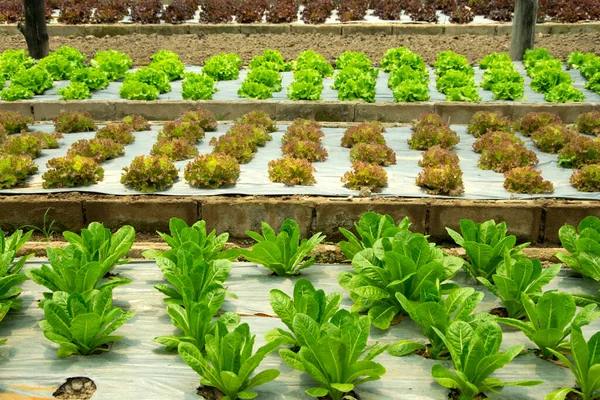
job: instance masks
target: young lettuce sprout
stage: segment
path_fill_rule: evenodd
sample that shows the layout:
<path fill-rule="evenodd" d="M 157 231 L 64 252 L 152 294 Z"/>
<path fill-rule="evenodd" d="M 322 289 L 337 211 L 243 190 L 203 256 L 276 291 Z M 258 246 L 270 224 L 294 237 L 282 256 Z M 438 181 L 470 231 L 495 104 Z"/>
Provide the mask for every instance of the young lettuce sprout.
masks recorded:
<path fill-rule="evenodd" d="M 294 331 L 293 321 L 296 315 L 301 314 L 305 314 L 314 320 L 320 327 L 330 320 L 338 310 L 341 304 L 342 297 L 340 293 L 332 293 L 327 296 L 323 290 L 316 290 L 309 280 L 302 278 L 297 281 L 294 287 L 293 299 L 289 296 L 280 290 L 276 289 L 271 290 L 270 295 L 270 301 L 272 308 L 291 332 L 276 328 L 268 332 L 264 337 L 269 341 L 277 340 L 281 338 L 283 343 L 291 345 L 292 349 L 299 347 L 298 340 Z"/>
<path fill-rule="evenodd" d="M 109 260 L 103 264 L 98 261 L 89 261 L 88 258 L 77 246 L 71 244 L 62 249 L 54 249 L 50 247 L 46 249 L 50 265 L 43 264 L 41 268 L 28 270 L 25 274 L 34 282 L 47 288 L 54 292 L 77 293 L 84 294 L 95 289 L 102 291 L 106 289 L 130 283 L 131 280 L 123 278 L 112 277 L 101 284 L 100 282 L 108 272 L 112 262 Z M 44 295 L 45 300 L 37 304 L 43 308 L 44 302 L 53 298 L 53 293 L 45 292 Z"/>
<path fill-rule="evenodd" d="M 429 346 L 407 340 L 403 340 L 390 347 L 388 351 L 392 356 L 404 356 L 419 350 L 426 350 L 434 359 L 446 359 L 450 356 L 449 351 L 444 342 L 437 332 L 447 333 L 453 323 L 460 321 L 469 323 L 471 327 L 476 327 L 478 323 L 495 317 L 485 312 L 471 314 L 477 306 L 483 299 L 484 294 L 472 288 L 456 288 L 444 299 L 424 302 L 410 301 L 401 293 L 396 293 L 396 297 L 413 321 L 418 324 L 430 342 Z"/>
<path fill-rule="evenodd" d="M 34 231 L 30 231 L 23 235 L 23 230 L 18 230 L 12 235 L 7 237 L 4 232 L 0 229 L 0 314 L 3 318 L 10 309 L 15 309 L 17 310 L 21 308 L 21 300 L 16 298 L 21 294 L 21 288 L 17 286 L 27 279 L 25 274 L 20 273 L 27 259 L 33 256 L 33 253 L 20 258 L 17 262 L 14 261 L 18 250 L 27 242 Z"/>
<path fill-rule="evenodd" d="M 564 400 L 569 394 L 573 393 L 580 396 L 581 400 L 591 400 L 600 399 L 600 332 L 595 333 L 587 343 L 580 328 L 576 326 L 571 330 L 570 343 L 571 351 L 573 356 L 574 364 L 564 355 L 551 349 L 549 351 L 569 368 L 575 378 L 578 389 L 569 387 L 559 389 L 547 395 L 545 400 Z"/>
<path fill-rule="evenodd" d="M 354 391 L 357 385 L 370 381 L 378 380 L 386 371 L 382 365 L 373 361 L 375 357 L 385 351 L 388 345 L 377 345 L 367 346 L 370 328 L 370 318 L 366 316 L 360 316 L 343 309 L 336 312 L 329 321 L 320 326 L 314 319 L 305 314 L 297 313 L 293 321 L 293 330 L 296 334 L 301 347 L 297 354 L 288 349 L 281 349 L 279 352 L 284 361 L 292 368 L 307 373 L 320 384 L 305 391 L 310 397 L 322 397 L 329 396 L 333 400 L 341 400 Z"/>
<path fill-rule="evenodd" d="M 596 310 L 596 306 L 592 304 L 585 306 L 580 312 L 576 314 L 577 309 L 575 301 L 570 294 L 558 292 L 545 292 L 538 300 L 536 305 L 526 293 L 521 293 L 521 299 L 529 321 L 525 322 L 520 320 L 509 318 L 498 318 L 499 322 L 520 329 L 540 349 L 542 358 L 547 359 L 551 357 L 558 351 L 569 351 L 569 343 L 565 340 L 574 327 L 580 327 L 589 324 L 600 317 L 600 311 Z"/>
<path fill-rule="evenodd" d="M 57 354 L 62 359 L 74 354 L 89 355 L 107 351 L 110 343 L 120 340 L 123 336 L 109 336 L 136 314 L 132 311 L 124 312 L 119 308 L 112 305 L 112 288 L 108 287 L 102 290 L 93 290 L 81 294 L 76 292 L 68 293 L 58 291 L 53 293 L 52 299 L 44 301 L 44 309 L 45 319 L 39 324 L 43 331 L 46 338 L 60 345 Z"/>
<path fill-rule="evenodd" d="M 510 252 L 506 250 L 504 256 L 504 262 L 499 264 L 495 274 L 491 276 L 493 283 L 481 276 L 476 279 L 501 300 L 506 309 L 509 318 L 519 319 L 527 315 L 521 299 L 523 292 L 536 301 L 542 294 L 542 287 L 549 283 L 560 272 L 561 264 L 556 264 L 546 269 L 543 269 L 540 261 L 536 259 L 521 258 L 517 260 L 511 257 Z"/>
<path fill-rule="evenodd" d="M 126 264 L 130 260 L 121 259 L 127 255 L 135 240 L 136 235 L 135 230 L 132 226 L 126 225 L 122 226 L 116 233 L 111 234 L 110 229 L 104 227 L 102 223 L 92 222 L 87 229 L 82 229 L 81 236 L 69 231 L 63 233 L 64 238 L 72 245 L 81 251 L 82 255 L 87 262 L 98 262 L 106 273 L 111 272 L 116 265 Z"/>
<path fill-rule="evenodd" d="M 372 212 L 367 212 L 362 215 L 358 223 L 354 224 L 358 237 L 348 230 L 342 227 L 338 228 L 347 240 L 339 243 L 342 253 L 351 261 L 355 254 L 367 248 L 372 248 L 375 243 L 380 239 L 386 237 L 393 237 L 400 232 L 409 230 L 410 222 L 407 216 L 396 225 L 392 217 L 388 215 L 383 215 Z"/>
<path fill-rule="evenodd" d="M 503 260 L 505 250 L 509 250 L 511 257 L 516 258 L 522 257 L 521 250 L 529 245 L 529 242 L 516 247 L 516 237 L 513 235 L 507 235 L 507 227 L 505 222 L 496 224 L 494 220 L 490 220 L 485 222 L 475 224 L 472 220 L 464 219 L 460 219 L 461 234 L 449 228 L 445 228 L 457 244 L 465 249 L 469 262 L 465 264 L 466 272 L 474 278 L 481 277 L 488 279 L 495 273 L 499 263 Z"/>
<path fill-rule="evenodd" d="M 281 341 L 277 340 L 269 343 L 261 347 L 253 354 L 255 336 L 251 334 L 247 323 L 241 324 L 230 333 L 223 322 L 218 321 L 214 333 L 206 335 L 206 354 L 202 353 L 197 347 L 190 343 L 181 342 L 178 347 L 179 354 L 184 361 L 188 365 L 201 376 L 201 383 L 206 386 L 214 387 L 225 395 L 221 400 L 251 399 L 257 397 L 258 393 L 250 391 L 255 387 L 276 379 L 280 373 L 277 369 L 267 369 L 251 377 L 252 374 L 266 356 L 275 350 L 281 345 Z"/>
<path fill-rule="evenodd" d="M 446 334 L 434 328 L 449 350 L 454 365 L 454 373 L 439 363 L 434 365 L 431 372 L 434 379 L 442 386 L 460 391 L 459 400 L 470 400 L 482 393 L 506 386 L 532 386 L 541 384 L 541 381 L 530 381 L 504 382 L 497 378 L 488 377 L 495 371 L 505 366 L 522 351 L 523 345 L 514 346 L 503 352 L 499 352 L 502 339 L 502 331 L 499 325 L 492 321 L 486 321 L 479 324 L 474 328 L 465 321 L 457 321 L 450 326 Z"/>
<path fill-rule="evenodd" d="M 161 256 L 175 260 L 179 249 L 187 242 L 191 242 L 197 245 L 201 250 L 201 254 L 197 255 L 207 262 L 219 259 L 231 259 L 236 258 L 239 252 L 235 249 L 227 250 L 223 250 L 229 238 L 229 233 L 224 233 L 218 236 L 215 229 L 208 233 L 205 221 L 201 220 L 196 222 L 192 226 L 188 226 L 186 222 L 178 218 L 171 218 L 169 223 L 170 235 L 164 233 L 158 232 L 159 236 L 168 244 L 171 249 L 164 252 L 149 250 L 145 251 L 143 255 L 148 258 L 153 258 Z"/>
<path fill-rule="evenodd" d="M 561 243 L 568 253 L 560 252 L 556 254 L 557 258 L 568 265 L 572 270 L 582 275 L 593 279 L 600 282 L 600 219 L 594 216 L 588 216 L 581 221 L 577 229 L 570 225 L 565 225 L 559 229 L 559 236 Z"/>
<path fill-rule="evenodd" d="M 402 293 L 406 299 L 413 301 L 427 301 L 433 297 L 439 299 L 438 283 L 443 293 L 448 293 L 457 286 L 446 281 L 452 278 L 464 264 L 462 259 L 447 255 L 428 241 L 424 235 L 404 231 L 387 243 L 380 239 L 372 249 L 368 248 L 357 253 L 352 260 L 353 272 L 342 272 L 338 278 L 340 286 L 349 291 L 354 304 L 353 309 L 359 311 L 367 311 L 373 325 L 380 329 L 388 329 L 396 315 L 400 313 L 407 314 L 395 294 Z"/>
<path fill-rule="evenodd" d="M 257 242 L 251 250 L 242 250 L 241 254 L 248 260 L 264 266 L 272 271 L 279 276 L 283 276 L 298 275 L 300 271 L 313 265 L 315 257 L 313 256 L 305 260 L 314 248 L 326 238 L 320 233 L 315 234 L 309 239 L 303 239 L 300 242 L 301 233 L 298 225 L 293 219 L 286 219 L 283 223 L 281 227 L 280 233 L 276 235 L 275 232 L 266 222 L 262 222 L 262 235 L 257 232 L 251 231 L 245 233 Z"/>

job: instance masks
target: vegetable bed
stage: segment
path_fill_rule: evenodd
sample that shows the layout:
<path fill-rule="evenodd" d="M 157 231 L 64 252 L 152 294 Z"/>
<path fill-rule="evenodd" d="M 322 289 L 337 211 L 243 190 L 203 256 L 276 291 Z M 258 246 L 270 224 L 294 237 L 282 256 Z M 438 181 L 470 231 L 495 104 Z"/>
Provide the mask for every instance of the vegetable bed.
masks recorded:
<path fill-rule="evenodd" d="M 316 183 L 312 186 L 289 186 L 269 181 L 268 162 L 283 156 L 280 149 L 287 126 L 279 125 L 276 132 L 272 133 L 273 139 L 258 149 L 254 158 L 246 164 L 240 165 L 240 178 L 234 186 L 215 189 L 200 189 L 191 187 L 183 178 L 183 170 L 191 160 L 174 162 L 179 171 L 179 180 L 170 188 L 156 193 L 168 195 L 226 195 L 231 194 L 254 195 L 311 195 L 340 196 L 358 195 L 358 190 L 347 189 L 341 181 L 342 176 L 351 169 L 350 150 L 339 145 L 347 128 L 322 128 L 325 136 L 322 140 L 323 146 L 329 155 L 325 162 L 314 162 Z M 533 144 L 530 138 L 517 134 L 525 143 L 527 149 L 534 151 L 539 160 L 538 169 L 542 171 L 543 177 L 554 184 L 554 194 L 524 195 L 511 193 L 503 188 L 504 176 L 491 170 L 483 170 L 478 167 L 479 155 L 473 151 L 472 146 L 476 139 L 473 135 L 466 133 L 466 126 L 452 125 L 451 129 L 457 132 L 460 141 L 453 150 L 459 157 L 464 180 L 465 192 L 462 198 L 471 199 L 498 199 L 552 197 L 578 199 L 599 199 L 600 192 L 581 193 L 571 186 L 569 179 L 574 170 L 557 166 L 557 155 L 540 152 Z M 102 163 L 105 178 L 97 184 L 66 189 L 42 189 L 42 175 L 47 169 L 46 164 L 50 159 L 65 155 L 72 143 L 82 139 L 93 139 L 96 131 L 68 134 L 58 140 L 59 148 L 42 150 L 41 157 L 34 160 L 39 169 L 23 188 L 3 189 L 0 193 L 9 194 L 26 194 L 75 191 L 121 195 L 141 193 L 120 184 L 122 168 L 129 166 L 135 156 L 149 154 L 163 125 L 152 125 L 151 131 L 135 132 L 136 141 L 125 146 L 125 155 Z M 415 179 L 422 169 L 419 165 L 423 155 L 419 150 L 410 150 L 408 141 L 411 136 L 411 127 L 390 127 L 383 134 L 388 145 L 396 154 L 397 163 L 383 168 L 388 174 L 388 185 L 381 191 L 380 196 L 425 197 L 431 196 L 415 185 Z M 230 128 L 230 124 L 220 124 L 215 132 L 207 132 L 204 140 L 195 145 L 200 155 L 210 153 L 213 147 L 209 145 L 211 138 L 223 136 Z M 34 124 L 29 127 L 35 131 L 54 132 L 54 126 L 50 124 Z"/>
<path fill-rule="evenodd" d="M 212 100 L 251 100 L 241 97 L 237 94 L 248 73 L 248 69 L 241 69 L 238 79 L 229 81 L 220 81 L 216 84 L 217 92 L 213 94 Z M 394 102 L 393 90 L 388 87 L 389 72 L 380 71 L 376 81 L 375 103 L 387 103 Z M 522 63 L 516 61 L 515 66 L 525 80 L 525 97 L 524 102 L 531 103 L 547 103 L 544 98 L 544 94 L 534 92 L 531 88 L 531 79 L 526 74 Z M 110 83 L 106 89 L 99 90 L 92 93 L 91 100 L 121 100 L 119 93 L 123 83 L 118 81 Z M 575 82 L 573 86 L 582 91 L 585 96 L 585 102 L 591 102 L 596 103 L 600 102 L 600 95 L 584 88 L 586 82 L 577 69 L 566 71 L 571 75 Z M 292 102 L 288 97 L 288 87 L 294 80 L 293 72 L 282 72 L 282 91 L 274 92 L 272 100 Z M 56 81 L 54 88 L 46 90 L 43 94 L 34 96 L 32 100 L 59 100 L 58 90 L 69 85 L 70 81 Z M 159 94 L 156 100 L 183 100 L 182 93 L 182 79 L 171 82 L 172 92 Z M 429 86 L 430 102 L 444 102 L 447 97 L 436 89 L 436 78 L 432 68 L 427 68 L 430 78 Z M 331 88 L 334 82 L 334 78 L 324 78 L 323 83 L 322 101 L 338 101 L 338 91 Z M 491 91 L 479 88 L 478 92 L 484 102 L 502 102 L 494 99 Z M 475 67 L 475 81 L 478 86 L 483 80 L 484 70 Z M 186 66 L 186 72 L 193 72 L 198 73 L 202 71 L 202 67 L 196 66 Z"/>
<path fill-rule="evenodd" d="M 24 310 L 10 313 L 0 325 L 0 337 L 9 337 L 9 342 L 0 348 L 0 352 L 7 361 L 0 364 L 3 388 L 7 395 L 42 398 L 50 397 L 53 391 L 69 377 L 84 376 L 93 379 L 98 389 L 93 399 L 134 398 L 197 399 L 198 376 L 174 353 L 167 353 L 161 345 L 151 342 L 156 336 L 173 334 L 175 331 L 166 312 L 162 294 L 152 287 L 163 282 L 162 274 L 154 262 L 134 262 L 118 267 L 120 274 L 132 279 L 132 283 L 114 290 L 115 305 L 137 312 L 137 316 L 119 329 L 118 334 L 126 337 L 115 343 L 110 351 L 102 355 L 85 357 L 76 355 L 63 360 L 56 357 L 56 345 L 44 338 L 37 322 L 43 319 L 43 311 L 37 307 L 37 301 L 42 298 L 42 288 L 29 280 L 24 282 L 22 295 Z M 276 288 L 291 294 L 296 278 L 279 278 L 270 276 L 266 269 L 250 263 L 235 263 L 226 284 L 239 298 L 226 300 L 221 310 L 242 313 L 242 322 L 248 322 L 259 346 L 265 343 L 264 334 L 275 327 L 286 328 L 279 319 L 268 317 L 274 315 L 269 303 L 269 291 Z M 415 355 L 399 358 L 384 353 L 376 359 L 388 370 L 380 381 L 370 382 L 359 387 L 361 399 L 445 399 L 448 391 L 433 380 L 430 373 L 432 366 L 440 362 Z M 495 376 L 506 381 L 532 379 L 546 381 L 543 385 L 530 388 L 506 387 L 497 395 L 489 396 L 495 399 L 544 399 L 548 393 L 561 387 L 573 386 L 575 382 L 567 369 L 539 358 L 532 353 L 518 357 L 506 367 L 497 371 Z M 259 399 L 309 399 L 304 390 L 315 385 L 307 376 L 288 367 L 277 354 L 273 353 L 267 357 L 259 369 L 274 368 L 282 370 L 277 379 L 258 388 Z M 340 272 L 351 270 L 349 265 L 317 265 L 302 272 L 302 276 L 327 293 L 343 292 L 342 308 L 349 308 L 352 304 L 347 292 L 338 287 L 337 277 Z M 402 339 L 423 341 L 418 324 L 406 319 L 384 332 L 372 326 L 370 342 L 393 343 Z M 570 293 L 583 292 L 594 294 L 594 281 L 574 277 L 568 272 L 562 272 L 544 290 L 559 289 Z M 534 347 L 519 330 L 504 327 L 502 350 L 514 345 L 525 343 L 525 349 Z M 488 311 L 500 305 L 499 301 L 480 284 L 476 289 L 485 292 L 485 298 L 475 311 Z M 600 320 L 582 328 L 586 337 L 600 329 Z M 24 269 L 37 268 L 46 260 L 29 260 Z M 465 276 L 459 273 L 454 281 L 465 286 Z M 447 368 L 452 364 L 448 361 L 442 361 Z"/>

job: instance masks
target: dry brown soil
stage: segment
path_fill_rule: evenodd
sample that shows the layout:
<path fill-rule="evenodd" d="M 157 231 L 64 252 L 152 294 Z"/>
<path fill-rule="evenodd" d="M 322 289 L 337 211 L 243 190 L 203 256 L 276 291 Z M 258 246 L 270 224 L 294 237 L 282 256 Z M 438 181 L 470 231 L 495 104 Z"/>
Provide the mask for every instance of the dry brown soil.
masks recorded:
<path fill-rule="evenodd" d="M 452 50 L 466 55 L 471 62 L 475 62 L 491 52 L 508 51 L 510 42 L 510 37 L 475 36 L 471 35 L 451 36 L 435 36 L 423 35 L 413 36 L 365 35 L 341 36 L 310 34 L 250 35 L 237 34 L 160 36 L 159 35 L 136 35 L 108 37 L 51 37 L 51 50 L 64 45 L 73 46 L 90 56 L 99 50 L 113 49 L 125 52 L 133 58 L 135 66 L 147 64 L 151 55 L 162 48 L 177 52 L 184 63 L 199 65 L 210 56 L 223 52 L 238 52 L 246 64 L 254 56 L 260 54 L 266 47 L 280 50 L 287 60 L 295 59 L 302 50 L 312 49 L 324 55 L 328 60 L 333 61 L 337 55 L 347 50 L 364 52 L 377 63 L 386 49 L 405 45 L 420 55 L 429 63 L 433 62 L 437 53 L 446 50 Z M 536 46 L 546 47 L 555 56 L 564 60 L 570 52 L 577 50 L 588 52 L 600 53 L 600 33 L 584 33 L 586 34 L 537 35 Z M 15 48 L 27 48 L 23 36 L 0 36 L 0 51 Z"/>

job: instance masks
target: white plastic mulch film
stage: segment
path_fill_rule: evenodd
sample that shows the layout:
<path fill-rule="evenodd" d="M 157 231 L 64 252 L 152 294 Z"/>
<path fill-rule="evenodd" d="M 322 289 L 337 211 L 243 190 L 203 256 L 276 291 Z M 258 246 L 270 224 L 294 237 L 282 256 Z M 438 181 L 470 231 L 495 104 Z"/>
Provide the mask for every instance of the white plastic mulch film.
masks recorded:
<path fill-rule="evenodd" d="M 116 272 L 133 280 L 131 284 L 119 287 L 114 292 L 115 305 L 137 312 L 136 316 L 115 333 L 126 337 L 115 344 L 108 353 L 89 357 L 75 356 L 60 360 L 56 355 L 56 345 L 44 338 L 38 322 L 43 319 L 43 312 L 37 305 L 45 289 L 28 280 L 23 284 L 23 311 L 11 311 L 0 325 L 0 338 L 8 338 L 8 342 L 0 348 L 0 399 L 51 399 L 53 391 L 70 377 L 83 376 L 92 379 L 98 388 L 92 399 L 98 400 L 127 399 L 200 399 L 195 390 L 199 385 L 199 376 L 174 353 L 167 353 L 161 345 L 152 342 L 153 337 L 177 333 L 167 314 L 163 295 L 152 287 L 165 280 L 154 262 L 133 262 L 117 268 Z M 275 327 L 286 328 L 274 315 L 269 303 L 269 290 L 277 288 L 291 295 L 296 278 L 273 277 L 267 269 L 248 263 L 235 263 L 225 286 L 239 298 L 227 298 L 222 310 L 240 313 L 256 336 L 256 347 L 265 344 L 264 334 Z M 446 399 L 448 391 L 434 381 L 430 374 L 431 367 L 440 361 L 425 359 L 417 355 L 397 359 L 385 353 L 376 359 L 388 370 L 382 379 L 358 387 L 358 394 L 365 400 L 402 399 Z M 528 388 L 506 387 L 498 394 L 488 394 L 492 399 L 541 400 L 550 392 L 561 387 L 572 387 L 575 383 L 569 370 L 538 358 L 534 353 L 518 356 L 512 363 L 492 375 L 506 381 L 530 379 L 543 380 L 543 385 Z M 288 367 L 275 352 L 268 356 L 258 370 L 277 367 L 282 373 L 276 380 L 257 388 L 260 400 L 309 399 L 304 390 L 316 385 L 310 377 Z M 312 281 L 316 288 L 329 293 L 336 291 L 343 293 L 343 308 L 352 306 L 348 295 L 337 283 L 338 273 L 351 269 L 350 265 L 317 265 L 304 271 L 302 276 Z M 402 339 L 426 341 L 418 326 L 408 318 L 386 331 L 372 327 L 370 342 L 393 343 Z M 571 293 L 596 293 L 596 285 L 591 281 L 573 277 L 563 272 L 544 289 Z M 504 327 L 502 350 L 517 344 L 524 344 L 526 349 L 535 347 L 520 331 Z M 500 301 L 480 285 L 475 288 L 486 293 L 476 311 L 488 311 L 500 305 Z M 600 320 L 582 329 L 587 339 L 600 328 Z M 46 260 L 29 260 L 25 269 L 38 268 Z M 460 272 L 454 281 L 466 286 L 465 276 Z M 443 365 L 452 366 L 448 360 Z"/>
<path fill-rule="evenodd" d="M 317 195 L 335 197 L 345 197 L 358 194 L 358 191 L 347 189 L 341 181 L 341 177 L 351 169 L 350 150 L 339 145 L 345 128 L 323 128 L 324 133 L 323 144 L 330 155 L 325 162 L 314 163 L 316 184 L 312 186 L 288 186 L 270 181 L 268 177 L 268 162 L 281 157 L 281 141 L 287 126 L 279 126 L 278 132 L 273 133 L 273 139 L 265 147 L 259 148 L 255 158 L 247 164 L 241 165 L 241 172 L 237 185 L 218 189 L 202 189 L 191 187 L 183 178 L 183 171 L 189 160 L 174 163 L 179 169 L 179 180 L 170 188 L 156 194 L 181 196 L 234 195 Z M 469 199 L 527 199 L 545 197 L 572 199 L 600 199 L 600 193 L 579 192 L 570 185 L 569 179 L 574 170 L 557 167 L 557 155 L 539 152 L 529 139 L 519 134 L 528 148 L 535 151 L 539 159 L 538 167 L 542 172 L 542 176 L 554 184 L 554 194 L 524 195 L 510 193 L 503 188 L 504 174 L 478 168 L 479 155 L 471 149 L 476 139 L 466 132 L 466 126 L 451 126 L 459 134 L 460 140 L 454 151 L 460 156 L 460 167 L 463 172 L 465 192 L 460 198 Z M 120 179 L 123 168 L 128 166 L 135 156 L 149 154 L 161 127 L 155 124 L 151 131 L 137 132 L 135 142 L 125 147 L 125 156 L 102 163 L 105 173 L 103 181 L 94 185 L 69 189 L 42 189 L 42 174 L 47 170 L 46 164 L 51 158 L 64 156 L 73 142 L 94 137 L 94 132 L 67 134 L 59 141 L 60 149 L 43 150 L 41 157 L 35 160 L 40 170 L 27 181 L 25 187 L 0 190 L 0 194 L 32 194 L 75 191 L 116 195 L 132 195 L 138 192 L 121 184 Z M 388 176 L 388 184 L 379 195 L 386 197 L 432 197 L 414 183 L 422 168 L 417 164 L 421 159 L 421 151 L 409 149 L 407 141 L 411 135 L 410 127 L 389 127 L 384 135 L 388 144 L 397 154 L 397 164 L 385 168 Z M 200 154 L 210 153 L 212 148 L 209 144 L 210 138 L 223 135 L 231 125 L 220 125 L 217 132 L 207 132 L 204 140 L 197 145 Z M 54 127 L 49 124 L 31 125 L 32 130 L 52 132 Z"/>

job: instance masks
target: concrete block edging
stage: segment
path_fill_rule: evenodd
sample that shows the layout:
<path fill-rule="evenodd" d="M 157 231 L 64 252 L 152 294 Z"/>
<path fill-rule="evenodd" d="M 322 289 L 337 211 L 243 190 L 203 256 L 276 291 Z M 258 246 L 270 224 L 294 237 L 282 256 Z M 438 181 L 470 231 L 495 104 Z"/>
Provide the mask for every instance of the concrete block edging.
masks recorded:
<path fill-rule="evenodd" d="M 577 225 L 582 218 L 589 215 L 600 216 L 600 203 L 590 201 L 538 200 L 475 201 L 455 199 L 413 199 L 403 198 L 335 199 L 320 197 L 254 197 L 177 197 L 154 195 L 123 196 L 72 194 L 0 196 L 0 228 L 10 232 L 24 225 L 42 226 L 44 213 L 49 208 L 48 222 L 56 219 L 55 227 L 60 231 L 67 230 L 77 231 L 94 221 L 102 222 L 113 229 L 125 224 L 133 225 L 139 232 L 154 234 L 157 230 L 167 232 L 170 217 L 182 217 L 189 225 L 200 219 L 206 220 L 209 229 L 216 229 L 218 233 L 229 232 L 231 239 L 246 239 L 245 230 L 260 230 L 260 222 L 265 221 L 278 229 L 285 218 L 296 219 L 305 237 L 320 231 L 328 236 L 328 241 L 338 241 L 342 239 L 338 229 L 341 225 L 350 230 L 363 213 L 369 211 L 391 215 L 398 221 L 406 216 L 410 219 L 414 231 L 430 235 L 433 240 L 440 243 L 451 243 L 445 227 L 457 229 L 460 218 L 469 218 L 479 222 L 494 218 L 497 222 L 506 220 L 510 234 L 515 234 L 521 242 L 528 241 L 535 244 L 560 245 L 558 229 L 565 224 Z"/>

